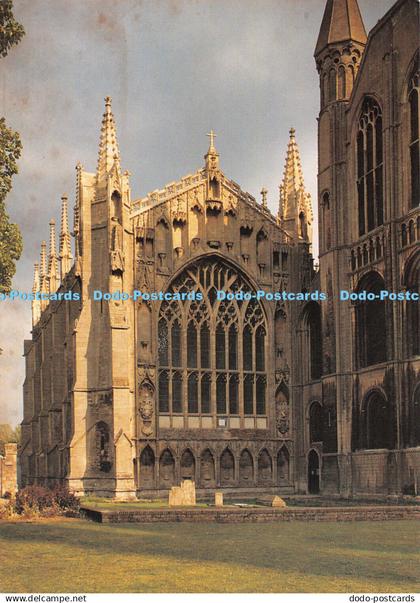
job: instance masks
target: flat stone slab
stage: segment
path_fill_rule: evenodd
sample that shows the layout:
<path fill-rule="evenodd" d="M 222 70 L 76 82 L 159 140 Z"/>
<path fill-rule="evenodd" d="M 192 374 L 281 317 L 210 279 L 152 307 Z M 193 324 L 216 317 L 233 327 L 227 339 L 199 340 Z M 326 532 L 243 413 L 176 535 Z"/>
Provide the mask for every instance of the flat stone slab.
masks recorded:
<path fill-rule="evenodd" d="M 281 497 L 274 495 L 266 495 L 257 499 L 256 502 L 259 506 L 260 505 L 276 508 L 284 508 L 286 507 L 286 503 Z"/>
<path fill-rule="evenodd" d="M 281 521 L 329 521 L 333 522 L 344 521 L 372 521 L 420 519 L 420 507 L 412 506 L 378 506 L 370 505 L 357 507 L 321 507 L 251 508 L 226 507 L 220 508 L 171 508 L 165 507 L 122 511 L 100 510 L 82 506 L 81 511 L 82 517 L 102 523 L 144 523 L 167 522 L 207 522 L 230 523 L 251 523 Z"/>

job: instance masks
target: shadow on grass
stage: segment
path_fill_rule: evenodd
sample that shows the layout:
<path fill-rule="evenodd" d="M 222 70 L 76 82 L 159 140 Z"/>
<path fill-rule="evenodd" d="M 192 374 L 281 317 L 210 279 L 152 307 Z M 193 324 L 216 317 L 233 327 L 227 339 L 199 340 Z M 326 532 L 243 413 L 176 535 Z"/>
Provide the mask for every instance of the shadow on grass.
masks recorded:
<path fill-rule="evenodd" d="M 13 543 L 24 545 L 31 556 L 31 547 L 56 546 L 58 555 L 63 546 L 67 557 L 73 547 L 75 559 L 81 552 L 103 555 L 164 557 L 188 564 L 222 563 L 262 570 L 277 570 L 283 572 L 296 572 L 329 578 L 357 578 L 369 580 L 386 580 L 390 583 L 404 585 L 405 591 L 416 584 L 418 563 L 415 559 L 418 548 L 418 523 L 406 521 L 390 522 L 363 522 L 355 524 L 305 522 L 236 525 L 202 524 L 97 524 L 76 520 L 62 523 L 0 524 L 0 541 L 6 542 L 11 552 Z M 398 530 L 398 542 L 394 537 Z"/>

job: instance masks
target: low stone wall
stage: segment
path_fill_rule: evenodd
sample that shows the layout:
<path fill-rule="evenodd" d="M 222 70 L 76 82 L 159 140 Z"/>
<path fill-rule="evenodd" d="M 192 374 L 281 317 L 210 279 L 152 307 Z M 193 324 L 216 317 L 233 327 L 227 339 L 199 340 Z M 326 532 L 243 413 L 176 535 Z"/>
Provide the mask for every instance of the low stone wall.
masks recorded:
<path fill-rule="evenodd" d="M 333 522 L 344 521 L 380 521 L 387 520 L 420 519 L 420 507 L 412 506 L 372 506 L 348 507 L 336 507 L 322 508 L 316 507 L 279 509 L 275 508 L 196 508 L 192 509 L 184 508 L 160 508 L 119 511 L 108 510 L 104 511 L 87 507 L 82 507 L 81 511 L 82 517 L 103 523 L 144 523 L 167 522 L 206 522 L 229 523 L 250 523 L 281 521 L 329 521 Z"/>

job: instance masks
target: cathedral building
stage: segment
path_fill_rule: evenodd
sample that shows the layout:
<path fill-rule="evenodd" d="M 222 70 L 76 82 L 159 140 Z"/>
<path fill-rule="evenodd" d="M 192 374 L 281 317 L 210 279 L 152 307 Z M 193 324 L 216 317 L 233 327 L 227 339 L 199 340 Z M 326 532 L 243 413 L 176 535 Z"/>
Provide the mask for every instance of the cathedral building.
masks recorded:
<path fill-rule="evenodd" d="M 367 36 L 356 0 L 327 0 L 315 53 L 321 91 L 318 140 L 319 270 L 312 259 L 312 202 L 305 189 L 295 132 L 291 128 L 277 216 L 268 211 L 265 188 L 259 202 L 224 174 L 212 133 L 202 169 L 140 199 L 131 199 L 128 173 L 122 170 L 111 101 L 106 99 L 96 173 L 89 173 L 78 164 L 73 229 L 68 226 L 67 197 L 62 197 L 62 218 L 58 252 L 54 222 L 50 221 L 50 245 L 42 244 L 40 264 L 35 265 L 32 338 L 25 342 L 26 372 L 20 460 L 22 483 L 67 484 L 73 491 L 121 498 L 161 496 L 183 479 L 193 479 L 201 495 L 219 489 L 236 496 L 260 493 L 341 495 L 417 493 L 420 476 L 420 303 L 414 299 L 420 290 L 419 71 L 419 3 L 415 0 L 398 0 Z M 404 292 L 404 301 L 391 301 L 379 292 Z M 356 292 L 356 301 L 340 300 L 340 291 Z M 301 300 L 289 300 L 281 293 L 298 292 Z M 372 301 L 363 300 L 365 292 L 379 296 Z M 119 294 L 136 291 L 136 300 Z"/>

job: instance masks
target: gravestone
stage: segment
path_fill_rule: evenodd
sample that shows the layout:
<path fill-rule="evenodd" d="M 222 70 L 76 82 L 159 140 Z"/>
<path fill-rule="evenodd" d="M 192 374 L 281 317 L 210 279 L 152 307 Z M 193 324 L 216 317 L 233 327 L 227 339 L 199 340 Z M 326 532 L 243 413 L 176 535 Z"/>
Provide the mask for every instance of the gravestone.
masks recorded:
<path fill-rule="evenodd" d="M 191 480 L 183 480 L 179 486 L 172 487 L 169 493 L 169 507 L 178 506 L 194 506 L 196 503 L 196 499 L 195 482 Z"/>
<path fill-rule="evenodd" d="M 224 503 L 223 500 L 223 492 L 215 492 L 215 503 L 214 503 L 216 507 L 222 507 Z"/>
<path fill-rule="evenodd" d="M 256 501 L 258 505 L 268 506 L 278 508 L 285 508 L 286 504 L 284 500 L 280 497 L 275 495 L 268 495 L 258 498 L 257 501 Z"/>

